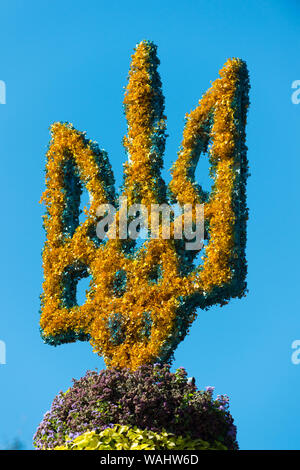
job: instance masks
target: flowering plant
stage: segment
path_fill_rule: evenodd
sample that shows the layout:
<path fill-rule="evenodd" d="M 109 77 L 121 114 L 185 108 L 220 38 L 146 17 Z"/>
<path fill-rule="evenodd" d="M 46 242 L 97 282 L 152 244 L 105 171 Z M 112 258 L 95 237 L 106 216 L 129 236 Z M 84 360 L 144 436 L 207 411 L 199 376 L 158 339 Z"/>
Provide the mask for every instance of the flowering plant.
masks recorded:
<path fill-rule="evenodd" d="M 249 84 L 247 66 L 241 59 L 229 59 L 220 73 L 220 77 L 204 95 L 195 110 L 188 114 L 178 157 L 172 168 L 172 179 L 168 189 L 161 176 L 165 138 L 164 98 L 157 69 L 159 62 L 154 43 L 143 41 L 137 47 L 133 56 L 124 102 L 128 128 L 124 143 L 129 158 L 124 167 L 124 182 L 122 193 L 129 204 L 140 203 L 147 206 L 177 201 L 179 205 L 205 203 L 206 245 L 201 264 L 197 266 L 196 258 L 200 250 L 188 251 L 184 249 L 183 240 L 174 239 L 175 220 L 171 226 L 171 239 L 149 239 L 139 251 L 134 251 L 134 242 L 123 239 L 109 239 L 101 242 L 96 236 L 97 210 L 100 205 L 116 204 L 113 173 L 106 153 L 68 123 L 55 123 L 52 127 L 52 138 L 47 156 L 46 175 L 46 190 L 43 197 L 47 210 L 44 220 L 47 237 L 43 253 L 44 277 L 40 325 L 44 340 L 53 345 L 78 340 L 89 340 L 98 354 L 103 356 L 109 367 L 128 367 L 133 370 L 144 363 L 169 362 L 178 343 L 184 339 L 195 316 L 197 306 L 204 309 L 214 304 L 224 305 L 233 297 L 242 297 L 246 290 L 246 268 L 245 253 L 247 212 L 245 194 L 245 188 L 248 169 L 246 156 L 245 131 Z M 195 181 L 195 169 L 200 156 L 208 151 L 213 183 L 211 194 L 206 193 Z M 91 281 L 85 304 L 79 307 L 76 302 L 76 286 L 79 279 L 91 274 Z M 83 184 L 90 194 L 90 205 L 85 222 L 79 225 L 79 204 Z M 119 223 L 122 211 L 117 211 L 115 223 Z M 193 209 L 191 216 L 195 221 L 195 214 Z"/>
<path fill-rule="evenodd" d="M 170 372 L 170 366 L 156 364 L 141 366 L 135 372 L 125 368 L 120 370 L 113 368 L 98 372 L 88 371 L 85 376 L 78 380 L 74 380 L 73 386 L 66 393 L 61 392 L 55 397 L 50 410 L 45 415 L 34 437 L 34 444 L 39 449 L 48 449 L 63 446 L 68 439 L 72 441 L 78 437 L 88 432 L 100 433 L 106 429 L 113 429 L 116 424 L 153 432 L 158 434 L 165 432 L 195 440 L 199 439 L 215 446 L 215 440 L 229 449 L 237 449 L 236 430 L 233 420 L 228 408 L 228 397 L 220 396 L 213 400 L 213 388 L 209 387 L 204 391 L 198 390 L 193 382 L 187 378 L 186 369 L 180 368 L 174 373 Z"/>

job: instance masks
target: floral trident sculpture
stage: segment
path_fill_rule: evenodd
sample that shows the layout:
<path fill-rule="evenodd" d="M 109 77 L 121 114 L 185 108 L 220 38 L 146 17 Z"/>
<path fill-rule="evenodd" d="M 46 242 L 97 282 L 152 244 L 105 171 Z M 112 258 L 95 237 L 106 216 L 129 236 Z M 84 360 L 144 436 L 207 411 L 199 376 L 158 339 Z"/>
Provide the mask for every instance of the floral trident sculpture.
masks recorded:
<path fill-rule="evenodd" d="M 106 153 L 69 123 L 56 123 L 52 125 L 52 137 L 47 155 L 46 174 L 46 188 L 43 197 L 47 210 L 44 220 L 47 238 L 43 252 L 44 281 L 40 324 L 44 341 L 53 345 L 80 340 L 90 340 L 96 353 L 103 356 L 108 366 L 134 370 L 144 363 L 169 362 L 178 343 L 184 339 L 195 316 L 197 307 L 204 309 L 214 304 L 224 305 L 233 297 L 242 297 L 246 290 L 246 269 L 245 252 L 247 212 L 245 191 L 248 169 L 245 140 L 246 117 L 248 105 L 249 78 L 245 62 L 239 59 L 229 59 L 220 72 L 220 76 L 203 96 L 197 107 L 187 115 L 181 146 L 172 170 L 172 180 L 167 188 L 161 176 L 165 139 L 164 98 L 162 94 L 155 44 L 144 40 L 136 48 L 132 60 L 124 103 L 128 129 L 124 142 L 128 157 L 124 170 L 124 182 L 120 199 L 116 196 L 112 170 Z M 158 236 L 151 236 L 139 248 L 135 241 L 119 230 L 118 236 L 110 236 L 113 230 L 120 229 L 125 209 L 135 206 L 147 208 L 146 225 L 153 223 L 153 207 L 176 203 L 180 208 L 187 207 L 194 228 L 199 221 L 197 207 L 204 207 L 205 246 L 186 250 L 185 236 L 177 237 L 175 232 L 182 223 L 182 215 L 172 214 L 169 238 L 163 235 L 163 219 L 159 217 Z M 200 154 L 209 154 L 211 177 L 213 181 L 211 192 L 206 192 L 195 181 L 195 170 Z M 79 306 L 76 302 L 76 287 L 80 278 L 92 276 L 85 303 Z M 98 209 L 111 206 L 116 208 L 112 221 L 104 238 L 97 236 L 97 228 L 108 214 Z M 79 225 L 80 200 L 84 184 L 90 196 L 90 207 L 86 210 L 86 220 Z M 126 206 L 119 203 L 126 200 Z"/>

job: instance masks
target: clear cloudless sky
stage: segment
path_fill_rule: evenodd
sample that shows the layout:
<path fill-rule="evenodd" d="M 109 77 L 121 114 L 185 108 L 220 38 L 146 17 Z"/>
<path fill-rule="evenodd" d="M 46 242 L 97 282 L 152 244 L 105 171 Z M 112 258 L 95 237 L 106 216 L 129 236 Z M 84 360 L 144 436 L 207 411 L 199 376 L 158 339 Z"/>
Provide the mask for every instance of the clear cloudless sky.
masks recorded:
<path fill-rule="evenodd" d="M 44 240 L 41 217 L 45 208 L 38 202 L 44 189 L 45 154 L 49 138 L 49 125 L 55 121 L 69 121 L 108 151 L 118 185 L 122 180 L 122 164 L 126 159 L 121 140 L 127 129 L 122 107 L 123 95 L 133 47 L 143 39 L 153 40 L 158 46 L 169 135 L 166 148 L 164 177 L 169 181 L 169 169 L 181 142 L 185 113 L 193 109 L 229 57 L 240 57 L 247 62 L 251 80 L 251 105 L 248 116 L 247 141 L 251 175 L 248 185 L 248 205 L 250 209 L 247 252 L 249 294 L 241 300 L 232 300 L 225 308 L 215 307 L 199 314 L 184 342 L 177 348 L 172 368 L 184 366 L 200 388 L 211 385 L 216 387 L 216 392 L 230 395 L 231 410 L 238 428 L 238 440 L 242 449 L 300 449 L 300 367 L 291 363 L 292 342 L 300 337 L 299 284 L 299 249 L 300 105 L 291 103 L 292 82 L 300 79 L 299 41 L 300 35 L 300 3 L 296 0 L 260 0 L 162 1 L 43 0 L 2 0 L 0 6 L 1 28 L 0 80 L 4 80 L 7 87 L 7 104 L 0 106 L 1 201 L 2 206 L 0 240 L 1 257 L 0 286 L 1 290 L 0 339 L 6 343 L 7 364 L 0 366 L 0 443 L 3 448 L 17 436 L 27 449 L 32 448 L 32 436 L 56 394 L 70 386 L 73 377 L 80 378 L 89 369 L 104 368 L 104 361 L 93 353 L 89 343 L 68 344 L 56 348 L 43 344 L 39 331 L 39 299 L 43 278 L 41 254 Z M 199 181 L 208 181 L 204 171 L 198 171 Z"/>

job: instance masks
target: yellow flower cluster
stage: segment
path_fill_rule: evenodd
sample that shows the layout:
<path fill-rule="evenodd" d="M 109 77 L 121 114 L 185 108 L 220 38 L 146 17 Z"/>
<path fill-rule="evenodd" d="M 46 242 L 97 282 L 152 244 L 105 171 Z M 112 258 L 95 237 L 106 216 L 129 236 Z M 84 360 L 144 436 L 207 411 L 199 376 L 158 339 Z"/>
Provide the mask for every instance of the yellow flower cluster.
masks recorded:
<path fill-rule="evenodd" d="M 125 148 L 130 158 L 130 162 L 126 162 L 124 166 L 125 182 L 125 195 L 129 204 L 135 203 L 138 195 L 138 202 L 149 207 L 150 204 L 158 202 L 156 195 L 156 187 L 157 183 L 154 172 L 152 170 L 153 162 L 156 157 L 153 145 L 153 138 L 157 130 L 165 131 L 165 117 L 161 112 L 161 116 L 155 116 L 155 101 L 157 98 L 157 90 L 151 84 L 154 65 L 152 60 L 153 48 L 153 44 L 143 41 L 138 46 L 135 53 L 132 57 L 131 67 L 129 73 L 129 81 L 126 90 L 124 101 L 128 126 L 128 133 L 123 140 Z M 159 122 L 154 123 L 155 119 Z"/>
<path fill-rule="evenodd" d="M 199 106 L 186 116 L 187 120 L 183 135 L 183 139 L 177 161 L 173 164 L 170 188 L 180 204 L 190 203 L 195 205 L 203 202 L 194 182 L 189 176 L 190 170 L 194 163 L 195 155 L 195 150 L 201 141 L 203 151 L 207 147 L 209 136 L 207 130 L 209 121 L 213 115 L 213 123 L 210 132 L 212 139 L 212 144 L 210 148 L 210 159 L 214 165 L 214 183 L 209 200 L 205 207 L 205 219 L 209 221 L 209 230 L 210 240 L 206 249 L 203 266 L 194 279 L 196 284 L 200 285 L 204 292 L 208 292 L 216 286 L 221 286 L 230 282 L 232 275 L 230 261 L 234 244 L 234 224 L 236 220 L 232 200 L 235 187 L 235 180 L 239 175 L 239 167 L 236 156 L 238 133 L 235 122 L 235 110 L 233 106 L 240 70 L 245 65 L 240 59 L 229 59 L 220 73 L 220 78 L 215 81 L 199 102 Z"/>
<path fill-rule="evenodd" d="M 194 294 L 204 294 L 231 281 L 232 272 L 230 258 L 234 243 L 233 236 L 234 213 L 232 205 L 232 197 L 237 169 L 233 154 L 236 144 L 235 116 L 232 105 L 240 63 L 237 59 L 227 61 L 220 77 L 203 97 L 198 107 L 189 114 L 184 132 L 182 147 L 173 169 L 173 177 L 170 187 L 180 204 L 201 202 L 193 183 L 188 177 L 188 171 L 192 164 L 193 152 L 200 135 L 207 140 L 207 122 L 213 114 L 214 120 L 211 132 L 213 143 L 211 149 L 212 159 L 215 163 L 215 185 L 205 211 L 210 224 L 210 240 L 207 247 L 203 266 L 189 275 L 181 275 L 178 254 L 173 240 L 149 239 L 135 257 L 127 254 L 122 248 L 122 240 L 107 240 L 106 244 L 96 245 L 89 236 L 89 228 L 97 222 L 96 212 L 99 205 L 108 202 L 105 181 L 100 177 L 92 142 L 85 139 L 83 135 L 68 124 L 56 123 L 52 126 L 52 138 L 47 156 L 46 177 L 46 190 L 43 196 L 47 211 L 44 221 L 47 237 L 43 254 L 44 277 L 40 325 L 45 339 L 62 337 L 70 332 L 89 334 L 94 351 L 103 356 L 108 366 L 136 368 L 159 358 L 166 344 L 172 343 L 176 327 L 176 315 L 182 298 L 188 298 Z M 152 172 L 153 136 L 155 132 L 164 131 L 164 118 L 155 121 L 153 107 L 154 92 L 151 86 L 151 47 L 144 41 L 137 48 L 133 58 L 124 102 L 128 124 L 128 135 L 123 142 L 131 158 L 125 166 L 124 194 L 130 204 L 137 201 L 146 205 L 157 202 L 156 179 Z M 66 206 L 66 195 L 64 189 L 64 175 L 62 165 L 71 154 L 83 182 L 90 194 L 91 201 L 85 222 L 78 226 L 71 237 L 63 233 L 63 212 Z M 63 304 L 63 276 L 67 268 L 78 262 L 86 266 L 92 279 L 85 304 L 68 308 Z M 123 339 L 116 344 L 113 340 L 110 324 L 117 312 L 122 318 Z M 111 287 L 119 270 L 126 272 L 126 290 L 121 296 L 115 295 Z M 162 275 L 156 282 L 150 283 L 149 278 L 154 266 L 160 266 Z M 151 332 L 147 335 L 143 334 L 145 311 L 151 315 Z"/>

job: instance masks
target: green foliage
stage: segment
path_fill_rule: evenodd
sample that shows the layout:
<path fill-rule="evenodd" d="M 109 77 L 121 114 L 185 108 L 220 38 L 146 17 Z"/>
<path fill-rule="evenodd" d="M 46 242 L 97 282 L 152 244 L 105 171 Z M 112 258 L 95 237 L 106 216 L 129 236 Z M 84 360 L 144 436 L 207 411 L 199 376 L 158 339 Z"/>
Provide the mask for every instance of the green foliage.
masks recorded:
<path fill-rule="evenodd" d="M 67 440 L 64 446 L 57 446 L 53 450 L 228 450 L 225 446 L 217 441 L 212 445 L 207 442 L 200 439 L 192 439 L 188 436 L 179 436 L 163 431 L 159 433 L 147 430 L 142 430 L 137 428 L 124 425 L 116 425 L 112 428 L 108 428 L 98 433 L 94 431 L 89 431 L 84 433 L 72 440 Z"/>

